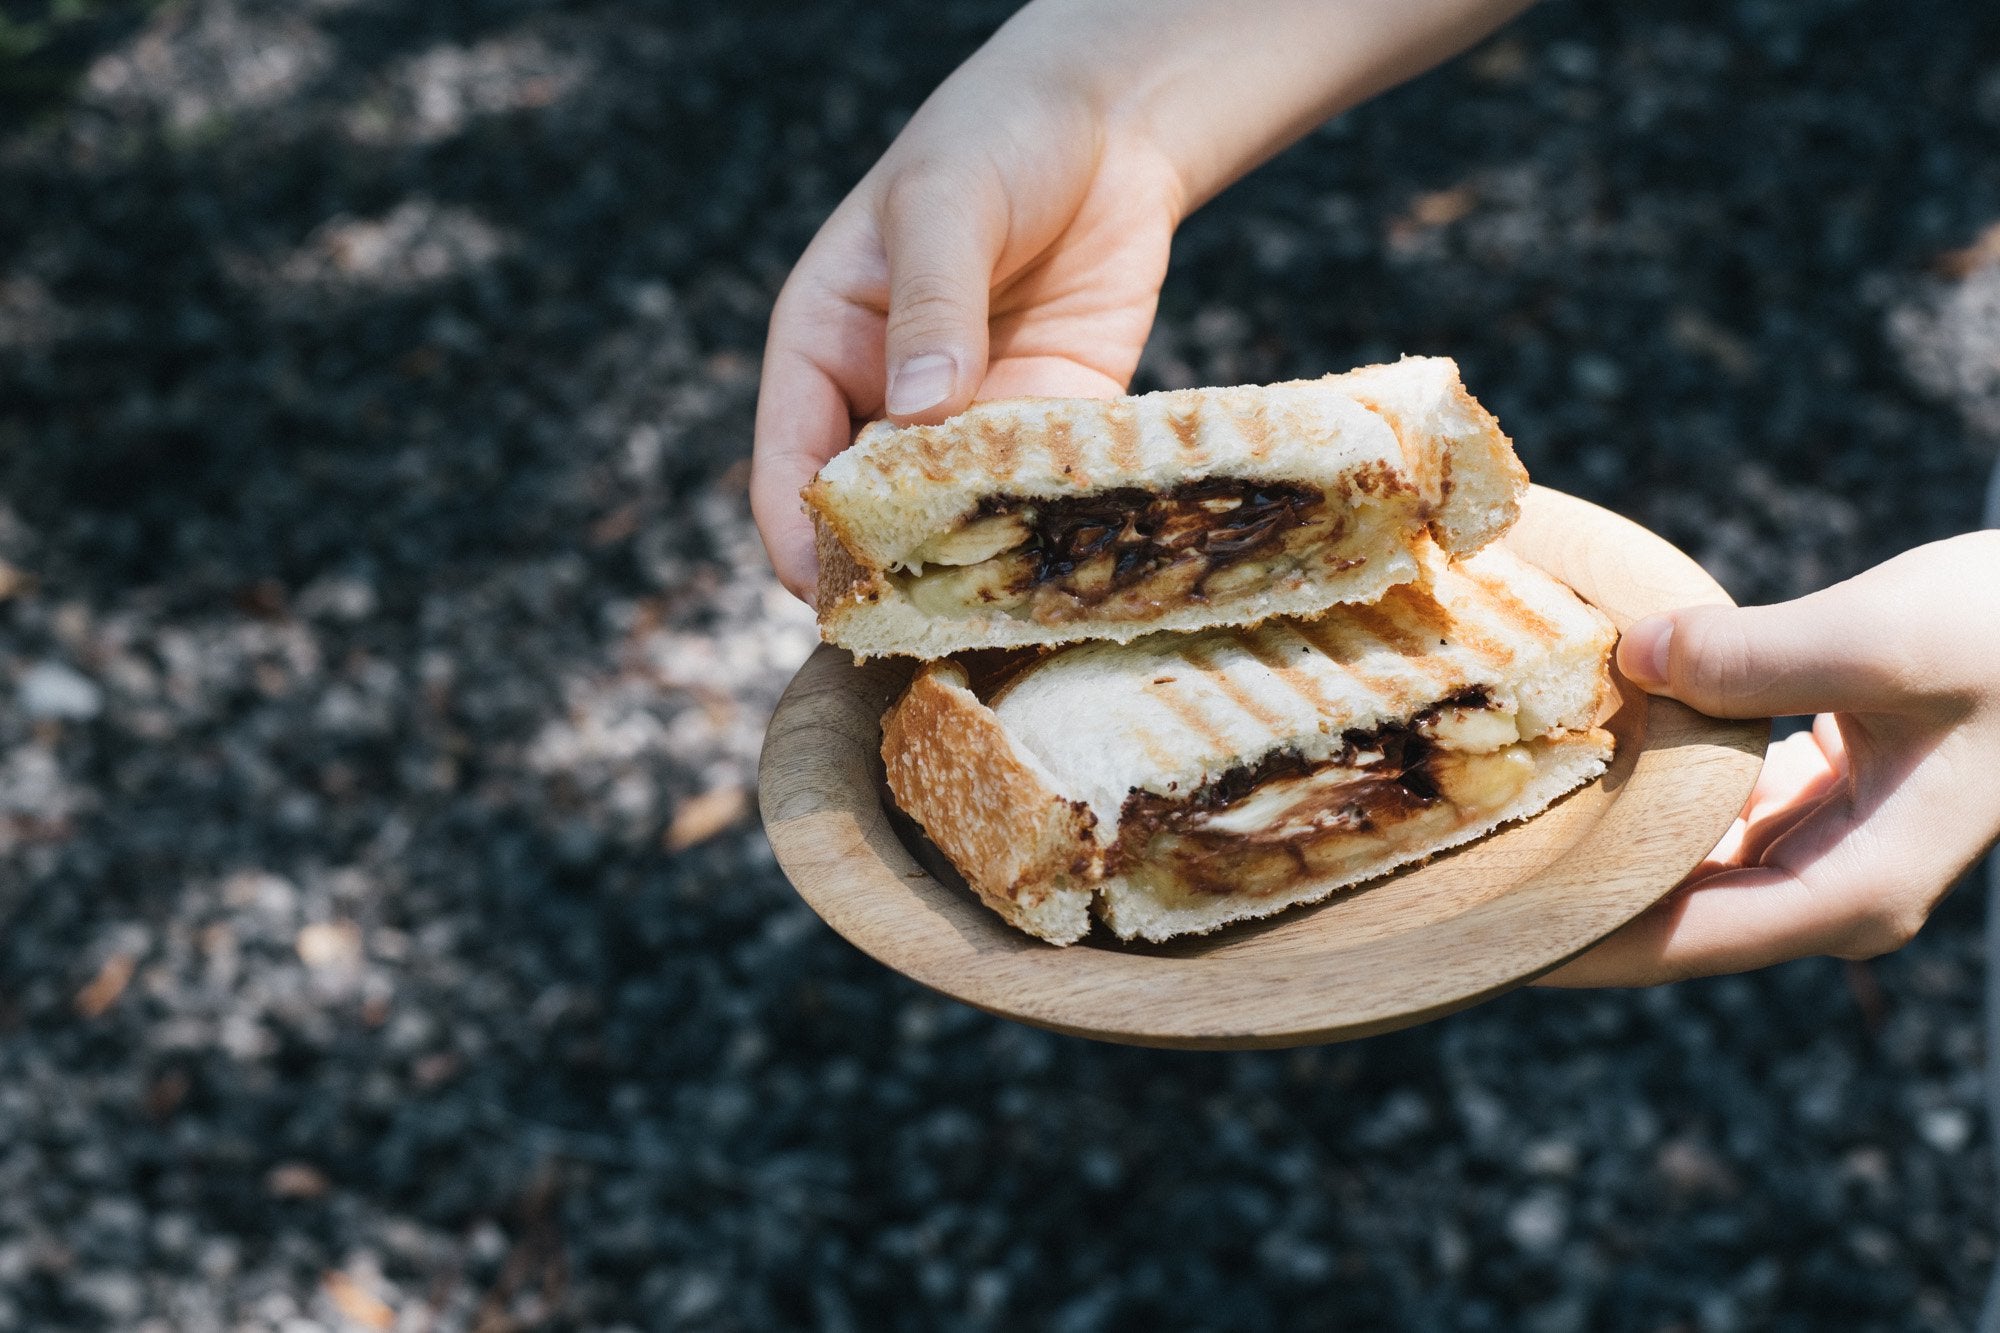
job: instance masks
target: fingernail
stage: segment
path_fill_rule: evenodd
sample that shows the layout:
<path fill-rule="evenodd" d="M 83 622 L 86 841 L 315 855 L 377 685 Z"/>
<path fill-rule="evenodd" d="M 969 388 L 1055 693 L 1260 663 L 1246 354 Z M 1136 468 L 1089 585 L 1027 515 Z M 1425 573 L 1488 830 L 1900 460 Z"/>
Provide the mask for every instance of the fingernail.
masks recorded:
<path fill-rule="evenodd" d="M 888 384 L 885 406 L 890 415 L 905 416 L 923 412 L 935 406 L 949 397 L 954 386 L 956 366 L 952 356 L 939 353 L 928 353 L 909 358 L 893 373 Z"/>
<path fill-rule="evenodd" d="M 1641 619 L 1624 632 L 1619 653 L 1619 662 L 1626 675 L 1636 683 L 1649 688 L 1663 686 L 1667 683 L 1669 674 L 1669 653 L 1674 625 L 1668 617 L 1654 616 Z"/>

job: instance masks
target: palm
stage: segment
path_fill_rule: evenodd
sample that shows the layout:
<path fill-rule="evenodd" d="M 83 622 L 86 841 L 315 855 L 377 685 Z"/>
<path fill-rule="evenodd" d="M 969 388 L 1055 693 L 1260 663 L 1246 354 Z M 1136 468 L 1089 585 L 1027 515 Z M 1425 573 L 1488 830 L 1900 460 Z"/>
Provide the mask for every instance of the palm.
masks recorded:
<path fill-rule="evenodd" d="M 989 275 L 987 364 L 974 396 L 1105 396 L 1120 393 L 1131 379 L 1152 323 L 1174 227 L 1182 213 L 1180 184 L 1163 162 L 1142 150 L 1080 147 L 1071 126 L 1049 125 L 1026 160 L 979 162 L 972 179 L 987 189 L 970 201 L 947 199 L 921 218 L 958 261 Z M 890 266 L 877 197 L 865 183 L 825 225 L 793 273 L 774 315 L 759 402 L 752 502 L 778 570 L 795 592 L 807 596 L 813 563 L 811 531 L 798 510 L 798 491 L 824 463 L 849 443 L 856 425 L 885 415 L 885 353 L 891 304 Z M 1001 239 L 976 259 L 956 250 L 981 228 Z"/>
<path fill-rule="evenodd" d="M 1093 396 L 1124 391 L 1136 366 L 1151 326 L 1167 261 L 1174 220 L 1147 190 L 1132 188 L 1134 171 L 1114 165 L 1096 176 L 1073 218 L 994 292 L 992 338 L 988 372 L 978 394 L 983 398 L 1038 394 Z"/>
<path fill-rule="evenodd" d="M 1105 157 L 1087 171 L 1049 172 L 1056 180 L 1068 176 L 1072 189 L 1044 191 L 1014 208 L 1008 220 L 1008 244 L 994 262 L 988 367 L 977 394 L 980 399 L 1023 395 L 1100 396 L 1122 392 L 1132 375 L 1152 323 L 1177 215 L 1168 202 L 1171 181 L 1138 158 Z M 856 214 L 849 234 L 822 241 L 844 252 L 839 279 L 822 311 L 822 334 L 809 354 L 819 370 L 839 389 L 852 419 L 866 421 L 882 414 L 885 371 L 881 354 L 890 298 L 882 239 L 872 219 Z"/>

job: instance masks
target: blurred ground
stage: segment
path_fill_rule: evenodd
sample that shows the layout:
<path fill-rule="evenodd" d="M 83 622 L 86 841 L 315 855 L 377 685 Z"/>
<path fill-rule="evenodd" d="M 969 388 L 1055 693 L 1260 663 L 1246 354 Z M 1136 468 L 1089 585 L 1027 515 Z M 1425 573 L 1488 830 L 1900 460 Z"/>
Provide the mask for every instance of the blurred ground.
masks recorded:
<path fill-rule="evenodd" d="M 1425 1029 L 1342 1048 L 1216 1058 L 1107 1049 L 1018 1028 L 931 998 L 833 939 L 777 876 L 745 803 L 764 716 L 812 633 L 763 568 L 742 495 L 762 319 L 791 259 L 928 88 L 1007 12 L 989 3 L 738 4 L 199 0 L 4 6 L 0 77 L 0 902 L 0 1329 L 1462 1328 L 1536 1331 L 1961 1328 L 1995 1252 L 1978 1085 L 1976 904 L 1955 899 L 1906 953 L 1864 969 L 1817 962 L 1646 994 L 1520 994 Z M 1684 543 L 1743 598 L 1790 596 L 1973 521 L 2000 401 L 2000 18 L 1986 5 L 1552 3 L 1465 61 L 1330 127 L 1185 229 L 1143 386 L 1305 375 L 1407 350 L 1455 354 L 1542 480 L 1612 505 Z"/>

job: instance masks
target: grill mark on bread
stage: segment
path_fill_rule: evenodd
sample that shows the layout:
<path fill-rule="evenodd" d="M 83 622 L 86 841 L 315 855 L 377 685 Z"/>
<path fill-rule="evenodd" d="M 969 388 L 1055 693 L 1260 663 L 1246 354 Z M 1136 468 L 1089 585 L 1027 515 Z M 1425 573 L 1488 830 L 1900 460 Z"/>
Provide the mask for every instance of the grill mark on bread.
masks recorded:
<path fill-rule="evenodd" d="M 1557 638 L 1558 630 L 1556 625 L 1535 611 L 1516 595 L 1502 580 L 1470 570 L 1463 571 L 1496 605 L 1496 609 L 1517 628 L 1530 636 L 1542 639 Z"/>
<path fill-rule="evenodd" d="M 1283 716 L 1259 702 L 1243 685 L 1232 679 L 1227 670 L 1218 660 L 1229 644 L 1222 635 L 1194 644 L 1183 650 L 1186 658 L 1207 673 L 1205 680 L 1233 704 L 1268 730 L 1277 730 Z M 1240 635 L 1236 633 L 1237 647 L 1248 650 Z"/>
<path fill-rule="evenodd" d="M 1185 410 L 1169 409 L 1165 412 L 1166 423 L 1184 453 L 1188 455 L 1191 461 L 1198 461 L 1203 454 L 1199 438 L 1200 428 L 1200 415 L 1198 409 L 1191 407 Z"/>
<path fill-rule="evenodd" d="M 1293 629 L 1342 673 L 1349 677 L 1360 687 L 1384 702 L 1392 704 L 1402 695 L 1401 683 L 1362 670 L 1350 659 L 1332 626 L 1314 622 L 1296 622 Z"/>
<path fill-rule="evenodd" d="M 1441 640 L 1448 638 L 1449 620 L 1435 625 L 1430 617 L 1417 617 L 1431 632 L 1427 634 L 1417 631 L 1404 622 L 1403 617 L 1392 615 L 1386 609 L 1392 598 L 1404 590 L 1400 587 L 1389 590 L 1377 605 L 1348 607 L 1344 609 L 1350 621 L 1400 654 L 1408 656 L 1421 656 L 1435 650 Z"/>
<path fill-rule="evenodd" d="M 978 423 L 977 434 L 984 454 L 994 475 L 1002 479 L 1010 479 L 1017 474 L 1020 443 L 1018 422 L 1010 417 L 1003 419 L 986 418 Z"/>
<path fill-rule="evenodd" d="M 1106 427 L 1110 437 L 1109 456 L 1114 467 L 1128 473 L 1138 470 L 1141 464 L 1139 420 L 1136 407 L 1128 402 L 1120 402 L 1109 407 L 1106 412 Z"/>
<path fill-rule="evenodd" d="M 1293 663 L 1302 653 L 1283 640 L 1289 638 L 1307 646 L 1311 642 L 1287 627 L 1267 625 L 1250 631 L 1238 631 L 1245 649 L 1283 684 L 1304 700 L 1315 713 L 1323 716 L 1336 710 L 1333 701 L 1312 677 Z"/>
<path fill-rule="evenodd" d="M 1262 459 L 1269 455 L 1275 444 L 1267 409 L 1260 397 L 1251 401 L 1246 409 L 1241 409 L 1232 413 L 1232 419 L 1248 445 L 1251 458 Z"/>
<path fill-rule="evenodd" d="M 1390 590 L 1381 601 L 1381 607 L 1392 607 L 1422 627 L 1425 636 L 1413 641 L 1423 646 L 1409 651 L 1430 653 L 1439 645 L 1439 641 L 1447 641 L 1495 665 L 1504 665 L 1514 660 L 1515 650 L 1503 641 L 1483 632 L 1463 618 L 1456 618 L 1433 598 L 1405 585 Z"/>
<path fill-rule="evenodd" d="M 1387 410 L 1377 401 L 1360 394 L 1353 394 L 1354 400 L 1383 421 L 1389 428 L 1396 442 L 1398 453 L 1403 462 L 1401 484 L 1415 492 L 1427 508 L 1441 503 L 1440 461 L 1447 455 L 1449 446 L 1441 439 L 1439 448 L 1427 448 L 1422 440 L 1412 440 L 1403 427 L 1398 415 Z"/>
<path fill-rule="evenodd" d="M 1073 428 L 1069 421 L 1059 418 L 1046 420 L 1044 447 L 1054 467 L 1079 488 L 1088 488 L 1089 480 L 1083 469 L 1081 458 L 1073 437 Z"/>
<path fill-rule="evenodd" d="M 1147 691 L 1175 715 L 1184 726 L 1206 744 L 1218 750 L 1227 750 L 1231 747 L 1226 737 L 1185 692 L 1184 687 L 1162 686 Z"/>
<path fill-rule="evenodd" d="M 952 448 L 942 432 L 936 429 L 925 428 L 916 436 L 919 465 L 919 469 L 927 481 L 942 483 L 952 479 L 953 471 L 950 465 Z"/>

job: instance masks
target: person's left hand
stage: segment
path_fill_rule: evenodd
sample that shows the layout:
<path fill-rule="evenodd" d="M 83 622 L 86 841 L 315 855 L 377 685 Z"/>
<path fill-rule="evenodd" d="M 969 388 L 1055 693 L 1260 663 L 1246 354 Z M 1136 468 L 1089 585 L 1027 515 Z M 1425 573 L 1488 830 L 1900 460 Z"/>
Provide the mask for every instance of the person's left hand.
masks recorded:
<path fill-rule="evenodd" d="M 1774 745 L 1743 815 L 1708 860 L 1663 902 L 1579 957 L 1539 980 L 1547 986 L 1630 986 L 1741 971 L 1813 954 L 1864 960 L 1908 944 L 1943 897 L 2000 835 L 2000 533 L 1984 532 L 1921 547 L 1834 587 L 1790 603 L 1755 608 L 1699 607 L 1641 621 L 1625 633 L 1618 663 L 1633 682 L 1718 717 L 1748 718 L 1818 713 L 1813 730 Z"/>

